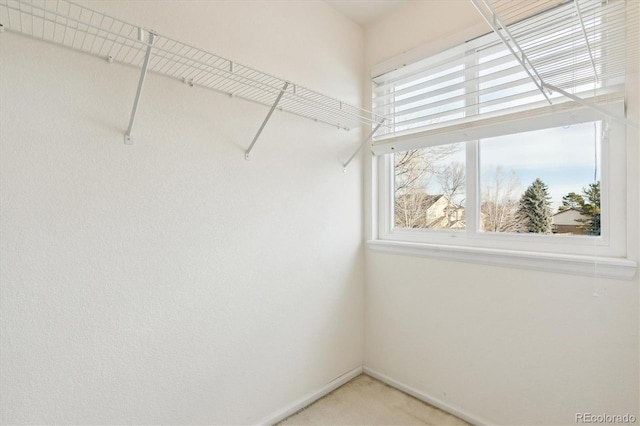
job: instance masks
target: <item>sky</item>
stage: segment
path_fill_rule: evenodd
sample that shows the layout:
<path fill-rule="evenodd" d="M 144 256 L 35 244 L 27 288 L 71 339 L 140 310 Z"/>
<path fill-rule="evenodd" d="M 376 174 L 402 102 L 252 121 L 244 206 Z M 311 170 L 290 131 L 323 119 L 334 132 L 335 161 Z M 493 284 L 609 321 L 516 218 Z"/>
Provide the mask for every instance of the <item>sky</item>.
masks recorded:
<path fill-rule="evenodd" d="M 554 213 L 562 202 L 562 197 L 571 192 L 582 193 L 582 189 L 600 179 L 600 124 L 592 122 L 505 136 L 482 140 L 480 144 L 480 159 L 481 189 L 486 185 L 481 182 L 495 172 L 496 166 L 501 166 L 507 172 L 513 171 L 521 182 L 520 194 L 538 177 L 547 185 L 551 198 Z"/>
<path fill-rule="evenodd" d="M 600 125 L 598 121 L 491 138 L 481 140 L 479 148 L 480 164 L 480 185 L 481 193 L 488 184 L 492 184 L 497 166 L 502 168 L 506 178 L 513 172 L 519 181 L 519 186 L 514 195 L 516 200 L 536 178 L 540 178 L 547 186 L 551 201 L 552 210 L 554 214 L 562 203 L 562 197 L 573 191 L 582 195 L 582 189 L 600 179 L 601 168 L 600 163 L 601 148 Z M 436 179 L 431 179 L 426 192 L 433 194 L 438 194 L 443 192 Z M 465 154 L 463 149 L 449 156 L 450 161 L 464 163 Z"/>

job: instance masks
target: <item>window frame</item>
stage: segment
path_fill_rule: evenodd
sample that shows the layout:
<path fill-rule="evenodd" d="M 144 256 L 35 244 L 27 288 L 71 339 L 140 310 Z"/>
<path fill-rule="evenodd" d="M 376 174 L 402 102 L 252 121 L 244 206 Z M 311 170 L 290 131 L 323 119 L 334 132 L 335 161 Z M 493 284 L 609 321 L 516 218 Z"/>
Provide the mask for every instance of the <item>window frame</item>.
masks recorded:
<path fill-rule="evenodd" d="M 377 224 L 377 237 L 369 242 L 369 248 L 378 251 L 459 260 L 470 262 L 585 275 L 593 275 L 621 279 L 631 279 L 635 275 L 637 263 L 627 259 L 626 216 L 627 177 L 625 165 L 626 151 L 626 129 L 621 125 L 609 120 L 606 130 L 608 134 L 601 143 L 602 236 L 561 236 L 521 233 L 494 233 L 481 231 L 479 220 L 480 202 L 478 140 L 466 141 L 466 230 L 408 229 L 394 227 L 394 166 L 393 153 L 376 156 L 378 185 L 377 204 L 374 214 Z M 541 128 L 554 127 L 555 120 L 546 121 L 538 119 Z M 616 108 L 622 108 L 623 104 L 619 101 Z M 544 126 L 548 121 L 553 125 Z"/>
<path fill-rule="evenodd" d="M 579 237 L 530 234 L 510 234 L 481 232 L 479 227 L 478 144 L 476 139 L 466 142 L 466 168 L 467 172 L 466 203 L 476 202 L 474 209 L 465 206 L 467 227 L 464 231 L 400 229 L 393 229 L 394 215 L 393 156 L 388 154 L 394 150 L 388 139 L 380 146 L 372 145 L 374 156 L 372 160 L 372 234 L 367 246 L 373 251 L 412 256 L 423 256 L 458 261 L 627 280 L 633 279 L 637 270 L 637 262 L 628 258 L 629 252 L 627 232 L 628 228 L 627 219 L 629 215 L 627 197 L 638 189 L 638 184 L 631 181 L 626 169 L 628 144 L 625 126 L 612 120 L 605 120 L 608 134 L 601 147 L 602 236 Z M 594 118 L 580 122 L 604 120 L 603 116 L 581 105 L 566 103 L 520 114 L 515 121 L 507 119 L 498 126 L 506 125 L 517 133 L 521 122 L 527 122 L 525 131 L 554 127 L 564 124 L 572 124 L 571 117 L 577 114 L 590 114 Z M 588 100 L 624 116 L 626 111 L 626 98 L 622 95 L 605 94 Z M 418 134 L 398 139 L 400 151 L 423 146 L 433 146 L 434 135 L 425 136 Z M 489 119 L 485 125 L 476 123 L 471 132 L 467 129 L 453 130 L 458 133 L 467 132 L 479 138 L 491 137 L 497 123 Z M 381 75 L 380 66 L 373 66 L 372 79 Z M 397 58 L 397 65 L 406 64 L 406 53 Z M 388 60 L 382 65 L 389 70 L 394 69 L 392 60 Z M 423 58 L 429 49 L 419 48 Z M 445 128 L 444 139 L 450 138 Z M 537 122 L 533 129 L 530 122 Z"/>

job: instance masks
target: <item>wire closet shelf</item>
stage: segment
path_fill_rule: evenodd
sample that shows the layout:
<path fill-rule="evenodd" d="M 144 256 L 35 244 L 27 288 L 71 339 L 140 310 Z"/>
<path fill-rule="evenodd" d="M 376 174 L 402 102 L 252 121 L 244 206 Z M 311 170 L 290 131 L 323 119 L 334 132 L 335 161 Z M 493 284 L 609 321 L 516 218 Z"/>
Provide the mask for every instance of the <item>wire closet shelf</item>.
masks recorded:
<path fill-rule="evenodd" d="M 640 128 L 638 123 L 625 117 L 616 115 L 584 99 L 577 92 L 578 87 L 591 85 L 592 89 L 603 89 L 625 78 L 628 66 L 640 58 L 638 30 L 640 15 L 636 0 L 542 0 L 527 2 L 507 0 L 471 0 L 477 10 L 510 51 L 549 103 L 553 103 L 550 96 L 554 93 L 589 107 L 636 129 Z M 547 18 L 542 15 L 546 10 L 555 11 Z M 529 24 L 528 19 L 539 15 L 538 19 Z"/>
<path fill-rule="evenodd" d="M 268 106 L 284 111 L 347 130 L 358 127 L 377 125 L 383 119 L 368 111 L 266 73 L 192 46 L 66 0 L 0 0 L 0 22 L 2 30 L 21 34 L 103 58 L 109 61 L 133 66 L 181 81 L 191 86 L 198 86 Z M 143 77 L 139 86 L 141 91 Z"/>

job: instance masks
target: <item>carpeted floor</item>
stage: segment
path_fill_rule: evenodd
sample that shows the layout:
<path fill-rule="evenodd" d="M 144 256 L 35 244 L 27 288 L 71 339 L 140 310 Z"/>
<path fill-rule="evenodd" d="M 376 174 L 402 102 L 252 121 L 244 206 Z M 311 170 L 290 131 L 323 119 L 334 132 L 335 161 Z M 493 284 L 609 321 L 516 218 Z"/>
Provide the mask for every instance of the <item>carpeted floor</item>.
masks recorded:
<path fill-rule="evenodd" d="M 283 421 L 278 425 L 468 425 L 465 421 L 442 411 L 415 398 L 388 386 L 381 382 L 363 374 L 357 377 L 341 387 L 292 416 Z"/>

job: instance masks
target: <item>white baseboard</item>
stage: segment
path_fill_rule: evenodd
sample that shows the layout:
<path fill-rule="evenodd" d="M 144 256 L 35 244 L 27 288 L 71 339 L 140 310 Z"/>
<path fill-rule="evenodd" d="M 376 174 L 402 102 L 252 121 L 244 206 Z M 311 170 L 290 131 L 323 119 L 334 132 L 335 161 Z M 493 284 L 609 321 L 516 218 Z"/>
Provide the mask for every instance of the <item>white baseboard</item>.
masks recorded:
<path fill-rule="evenodd" d="M 275 412 L 255 424 L 260 425 L 273 425 L 283 420 L 323 397 L 331 392 L 359 375 L 363 373 L 363 367 L 358 367 L 342 375 L 319 389 L 287 406 L 282 409 Z"/>
<path fill-rule="evenodd" d="M 377 372 L 367 367 L 363 367 L 364 373 L 386 384 L 412 396 L 457 417 L 465 421 L 474 425 L 481 426 L 492 424 L 460 409 L 451 406 L 423 392 L 417 390 L 385 375 Z"/>

